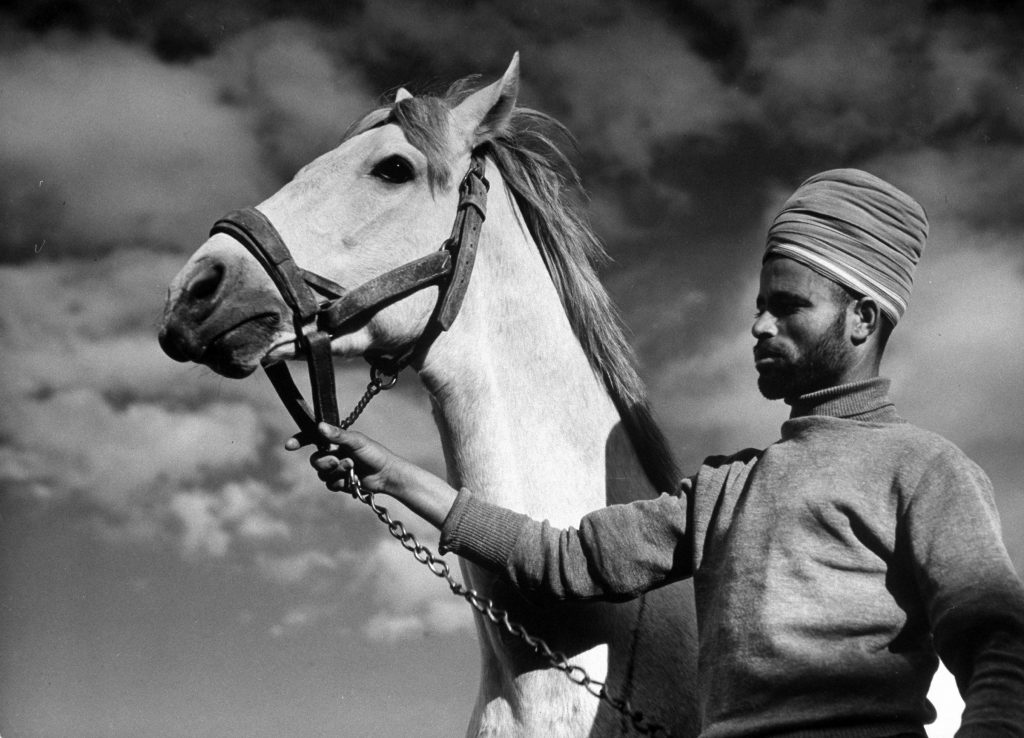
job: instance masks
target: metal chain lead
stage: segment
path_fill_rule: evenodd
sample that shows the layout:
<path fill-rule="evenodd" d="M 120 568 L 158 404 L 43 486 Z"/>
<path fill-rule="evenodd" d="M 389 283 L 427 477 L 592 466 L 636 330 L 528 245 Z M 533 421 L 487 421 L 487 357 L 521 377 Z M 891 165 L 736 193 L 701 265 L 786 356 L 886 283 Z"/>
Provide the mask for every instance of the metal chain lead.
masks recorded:
<path fill-rule="evenodd" d="M 402 522 L 392 518 L 386 508 L 377 504 L 372 491 L 364 490 L 354 470 L 350 468 L 346 482 L 346 491 L 371 509 L 378 519 L 387 526 L 389 533 L 422 564 L 436 576 L 445 580 L 452 593 L 463 598 L 476 610 L 493 623 L 521 640 L 574 683 L 580 686 L 628 719 L 639 733 L 660 738 L 671 738 L 669 730 L 648 718 L 639 710 L 634 709 L 628 699 L 616 697 L 609 693 L 604 682 L 591 677 L 583 667 L 570 663 L 564 654 L 553 650 L 543 639 L 530 635 L 521 624 L 511 620 L 508 612 L 496 606 L 492 600 L 465 586 L 454 578 L 447 563 L 428 548 L 419 543 L 413 534 L 407 530 Z M 394 387 L 398 377 L 397 371 L 390 375 L 373 368 L 370 382 L 364 394 L 352 412 L 341 424 L 346 429 L 354 422 L 373 398 L 382 391 Z"/>
<path fill-rule="evenodd" d="M 386 372 L 376 367 L 371 367 L 371 379 L 363 395 L 348 416 L 340 422 L 340 426 L 343 430 L 347 430 L 363 412 L 373 398 L 381 392 L 392 388 L 398 382 L 398 375 L 402 367 L 398 366 L 391 372 Z"/>

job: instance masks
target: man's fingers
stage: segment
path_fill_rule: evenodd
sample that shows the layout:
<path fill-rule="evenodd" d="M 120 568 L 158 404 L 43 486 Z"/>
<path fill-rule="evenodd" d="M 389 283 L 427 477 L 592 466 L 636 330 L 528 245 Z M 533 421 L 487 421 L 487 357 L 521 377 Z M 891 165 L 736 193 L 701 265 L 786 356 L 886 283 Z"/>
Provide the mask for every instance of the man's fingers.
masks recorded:
<path fill-rule="evenodd" d="M 331 454 L 311 456 L 310 464 L 320 473 L 322 478 L 347 475 L 347 473 L 355 467 L 354 461 L 349 457 L 341 458 Z"/>
<path fill-rule="evenodd" d="M 331 442 L 341 444 L 346 431 L 344 431 L 340 428 L 324 422 L 322 422 L 317 425 L 317 430 L 321 437 L 322 438 Z"/>
<path fill-rule="evenodd" d="M 351 459 L 347 458 L 340 458 L 336 455 L 329 453 L 323 454 L 316 454 L 312 456 L 310 462 L 313 467 L 319 471 L 328 471 L 340 468 L 343 472 L 353 468 L 353 463 Z"/>
<path fill-rule="evenodd" d="M 340 462 L 338 458 L 332 455 L 318 456 L 314 455 L 311 459 L 310 462 L 314 469 L 320 472 L 325 472 L 333 470 L 338 466 Z"/>
<path fill-rule="evenodd" d="M 356 451 L 368 445 L 369 439 L 359 432 L 347 430 L 325 423 L 319 423 L 317 428 L 320 438 L 334 444 Z"/>
<path fill-rule="evenodd" d="M 354 448 L 362 445 L 364 437 L 357 433 L 345 430 L 326 423 L 319 423 L 315 433 L 305 431 L 297 433 L 286 441 L 285 448 L 291 451 L 326 440 L 333 444 L 344 445 Z"/>
<path fill-rule="evenodd" d="M 318 439 L 305 432 L 300 432 L 288 439 L 285 444 L 286 450 L 293 451 L 315 443 Z"/>

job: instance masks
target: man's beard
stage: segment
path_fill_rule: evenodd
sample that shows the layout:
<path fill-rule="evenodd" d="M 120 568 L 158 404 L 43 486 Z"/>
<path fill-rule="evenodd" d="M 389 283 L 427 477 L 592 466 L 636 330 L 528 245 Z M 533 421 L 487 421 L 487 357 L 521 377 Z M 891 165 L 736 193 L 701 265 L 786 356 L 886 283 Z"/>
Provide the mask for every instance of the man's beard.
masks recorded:
<path fill-rule="evenodd" d="M 837 385 L 848 363 L 848 347 L 845 340 L 845 313 L 839 310 L 835 319 L 820 341 L 801 357 L 794 357 L 790 355 L 775 354 L 784 364 L 766 367 L 759 372 L 757 386 L 764 397 L 771 400 L 782 399 L 790 401 L 808 393 Z"/>

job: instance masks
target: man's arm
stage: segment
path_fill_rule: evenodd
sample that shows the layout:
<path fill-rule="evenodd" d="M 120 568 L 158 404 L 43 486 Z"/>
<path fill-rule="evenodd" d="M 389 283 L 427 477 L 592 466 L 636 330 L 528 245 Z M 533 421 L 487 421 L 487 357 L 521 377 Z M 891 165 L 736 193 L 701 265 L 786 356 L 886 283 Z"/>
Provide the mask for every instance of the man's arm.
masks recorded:
<path fill-rule="evenodd" d="M 493 570 L 504 572 L 518 588 L 538 600 L 629 599 L 649 589 L 691 575 L 692 561 L 687 538 L 687 498 L 665 495 L 655 499 L 602 508 L 583 517 L 578 527 L 561 530 L 509 510 L 480 501 L 465 489 L 459 493 L 438 477 L 396 455 L 361 434 L 321 424 L 321 436 L 336 447 L 331 451 L 314 453 L 310 462 L 330 489 L 343 490 L 350 470 L 356 471 L 365 489 L 392 496 L 442 531 L 441 551 L 454 553 Z M 294 438 L 286 446 L 292 451 L 301 446 Z"/>
<path fill-rule="evenodd" d="M 907 522 L 919 585 L 927 603 L 937 651 L 956 678 L 965 706 L 958 738 L 990 736 L 1024 736 L 1024 585 L 1016 574 L 1002 541 L 999 520 L 988 478 L 973 462 L 956 452 L 935 460 L 921 481 L 908 508 Z"/>
<path fill-rule="evenodd" d="M 945 638 L 940 648 L 944 661 L 956 677 L 965 706 L 957 738 L 965 738 L 1024 735 L 1024 694 L 1020 686 L 1024 681 L 1024 634 L 1013 626 L 979 622 L 962 629 L 955 638 Z"/>
<path fill-rule="evenodd" d="M 475 499 L 474 495 L 463 489 L 444 524 L 441 539 L 442 551 L 453 552 L 487 568 L 501 571 L 525 594 L 535 600 L 549 601 L 601 599 L 611 601 L 629 600 L 645 591 L 692 575 L 692 557 L 687 534 L 687 498 L 669 495 L 601 508 L 584 515 L 577 528 L 558 529 L 547 523 Z"/>

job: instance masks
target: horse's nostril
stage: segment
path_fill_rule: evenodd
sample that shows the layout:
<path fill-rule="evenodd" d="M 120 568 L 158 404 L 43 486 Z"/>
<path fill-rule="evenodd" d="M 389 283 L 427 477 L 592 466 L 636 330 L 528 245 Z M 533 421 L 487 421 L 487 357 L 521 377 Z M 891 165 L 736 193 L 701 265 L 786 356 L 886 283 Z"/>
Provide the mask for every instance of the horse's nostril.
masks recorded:
<path fill-rule="evenodd" d="M 224 267 L 220 264 L 209 264 L 203 271 L 196 275 L 186 288 L 187 292 L 193 301 L 204 301 L 210 299 L 217 291 L 223 279 L 224 273 Z"/>

